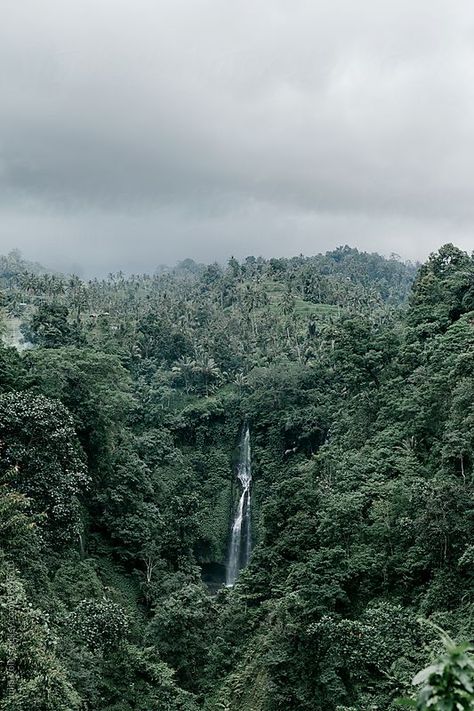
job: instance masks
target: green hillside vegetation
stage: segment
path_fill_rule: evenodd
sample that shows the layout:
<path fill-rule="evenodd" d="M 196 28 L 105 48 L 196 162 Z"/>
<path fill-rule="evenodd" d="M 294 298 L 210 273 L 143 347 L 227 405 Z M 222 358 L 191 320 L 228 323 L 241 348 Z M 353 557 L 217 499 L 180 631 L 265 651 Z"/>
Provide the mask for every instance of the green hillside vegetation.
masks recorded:
<path fill-rule="evenodd" d="M 395 711 L 404 696 L 419 709 L 472 709 L 474 667 L 468 643 L 474 637 L 474 258 L 447 244 L 420 267 L 345 247 L 313 258 L 229 260 L 228 265 L 200 265 L 190 260 L 151 275 L 110 275 L 107 279 L 87 281 L 34 269 L 16 253 L 0 260 L 3 322 L 18 323 L 29 349 L 0 346 L 0 711 Z M 253 469 L 251 561 L 232 589 L 223 585 L 232 514 L 236 496 L 235 471 L 238 441 L 244 420 L 250 425 Z"/>

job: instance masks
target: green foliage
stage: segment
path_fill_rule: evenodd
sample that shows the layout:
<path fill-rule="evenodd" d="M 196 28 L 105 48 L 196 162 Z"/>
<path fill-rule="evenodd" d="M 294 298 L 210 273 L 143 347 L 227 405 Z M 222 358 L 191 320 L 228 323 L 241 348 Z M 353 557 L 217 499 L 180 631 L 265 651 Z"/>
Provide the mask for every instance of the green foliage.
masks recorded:
<path fill-rule="evenodd" d="M 156 647 L 164 660 L 176 670 L 177 677 L 186 689 L 196 690 L 199 688 L 207 663 L 210 648 L 212 644 L 215 619 L 214 605 L 207 591 L 198 585 L 187 585 L 180 590 L 159 602 L 154 611 L 153 617 L 147 627 L 145 641 L 147 645 Z"/>
<path fill-rule="evenodd" d="M 28 566 L 30 560 L 36 557 L 39 553 L 41 542 L 38 527 L 41 517 L 33 515 L 30 499 L 14 490 L 10 490 L 4 485 L 0 485 L 0 543 L 2 555 L 10 562 L 21 568 Z"/>
<path fill-rule="evenodd" d="M 89 479 L 84 463 L 82 453 L 76 437 L 71 416 L 63 405 L 42 395 L 34 396 L 28 393 L 7 393 L 0 396 L 0 475 L 3 482 L 30 499 L 36 512 L 45 515 L 47 520 L 47 530 L 59 540 L 68 541 L 80 532 L 80 510 L 79 497 L 88 485 Z"/>
<path fill-rule="evenodd" d="M 149 647 L 138 647 L 134 645 L 124 645 L 118 653 L 110 655 L 104 663 L 103 674 L 103 685 L 101 689 L 101 707 L 106 711 L 149 711 L 155 709 L 162 711 L 197 711 L 198 706 L 192 694 L 180 688 L 175 682 L 173 671 L 159 659 L 154 649 Z"/>
<path fill-rule="evenodd" d="M 129 622 L 126 614 L 121 606 L 107 599 L 98 600 L 88 599 L 81 601 L 67 619 L 67 623 L 72 633 L 91 649 L 108 650 L 117 646 L 127 635 L 129 628 Z"/>
<path fill-rule="evenodd" d="M 0 591 L 0 709 L 7 711 L 77 711 L 80 707 L 80 699 L 67 678 L 67 674 L 56 653 L 57 641 L 48 618 L 42 611 L 34 608 L 27 600 L 22 584 L 9 569 L 1 570 Z"/>
<path fill-rule="evenodd" d="M 13 348 L 6 348 L 0 345 L 0 391 L 4 392 L 21 389 L 23 385 L 25 376 L 25 370 L 19 353 Z"/>
<path fill-rule="evenodd" d="M 23 332 L 27 341 L 45 348 L 57 348 L 81 343 L 83 339 L 80 329 L 80 325 L 77 321 L 72 323 L 69 318 L 69 311 L 67 307 L 61 304 L 53 302 L 54 303 L 41 303 L 37 311 L 32 317 L 28 325 L 23 328 Z"/>
<path fill-rule="evenodd" d="M 409 704 L 420 711 L 427 711 L 431 709 L 441 711 L 468 711 L 474 709 L 474 660 L 471 654 L 473 650 L 472 646 L 467 643 L 456 645 L 446 633 L 442 633 L 445 652 L 436 662 L 418 673 L 413 680 L 413 684 L 421 687 L 418 693 L 416 701 Z"/>
<path fill-rule="evenodd" d="M 37 389 L 49 397 L 61 400 L 71 412 L 79 436 L 90 458 L 94 460 L 100 457 L 102 450 L 108 446 L 117 425 L 126 419 L 134 405 L 130 390 L 130 377 L 117 357 L 88 349 L 68 348 L 40 349 L 29 352 L 26 357 L 31 376 L 37 384 Z"/>
<path fill-rule="evenodd" d="M 0 618 L 1 683 L 10 695 L 0 708 L 114 711 L 197 711 L 395 711 L 398 697 L 409 694 L 414 673 L 439 653 L 433 631 L 415 624 L 420 613 L 469 640 L 474 635 L 472 548 L 474 529 L 474 345 L 473 258 L 447 244 L 419 270 L 410 297 L 416 267 L 345 247 L 309 258 L 229 260 L 228 265 L 198 265 L 189 260 L 151 276 L 112 275 L 98 282 L 28 271 L 18 254 L 0 261 L 3 307 L 8 318 L 21 319 L 34 347 L 20 354 L 10 348 L 0 348 L 0 569 L 5 580 Z M 232 590 L 219 589 L 218 571 L 223 572 L 235 493 L 235 450 L 243 420 L 250 423 L 252 450 L 252 560 Z M 469 708 L 471 663 L 468 649 L 453 650 L 424 678 L 421 704 L 439 705 L 441 691 L 458 694 L 458 708 Z"/>

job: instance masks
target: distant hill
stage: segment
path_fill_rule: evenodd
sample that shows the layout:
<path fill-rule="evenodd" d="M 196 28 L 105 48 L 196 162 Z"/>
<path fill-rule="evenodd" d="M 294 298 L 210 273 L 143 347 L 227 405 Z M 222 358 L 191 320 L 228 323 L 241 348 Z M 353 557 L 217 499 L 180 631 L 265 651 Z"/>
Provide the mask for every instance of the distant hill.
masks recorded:
<path fill-rule="evenodd" d="M 9 284 L 20 274 L 27 272 L 39 275 L 58 273 L 53 270 L 45 267 L 37 262 L 30 261 L 24 258 L 21 252 L 17 249 L 11 251 L 6 255 L 0 255 L 0 284 Z"/>

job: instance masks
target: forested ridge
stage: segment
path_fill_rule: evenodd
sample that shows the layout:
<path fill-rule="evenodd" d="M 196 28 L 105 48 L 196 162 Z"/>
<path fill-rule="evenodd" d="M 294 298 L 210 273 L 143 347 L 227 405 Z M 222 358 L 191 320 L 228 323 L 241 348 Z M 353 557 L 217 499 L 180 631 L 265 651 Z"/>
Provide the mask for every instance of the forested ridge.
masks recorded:
<path fill-rule="evenodd" d="M 458 641 L 474 637 L 474 257 L 447 244 L 419 267 L 346 247 L 311 258 L 229 260 L 228 265 L 202 265 L 189 260 L 149 275 L 112 274 L 101 281 L 62 276 L 25 262 L 17 251 L 0 259 L 0 285 L 4 341 L 0 355 L 0 710 L 22 711 L 395 711 L 400 698 L 414 695 L 413 676 L 441 653 L 439 627 Z M 233 588 L 223 586 L 231 520 L 238 492 L 235 475 L 238 439 L 245 421 L 252 436 L 252 557 Z M 449 647 L 450 653 L 446 666 L 418 678 L 426 686 L 416 708 L 471 709 L 469 649 Z M 444 679 L 455 677 L 465 705 L 434 706 L 433 675 Z"/>

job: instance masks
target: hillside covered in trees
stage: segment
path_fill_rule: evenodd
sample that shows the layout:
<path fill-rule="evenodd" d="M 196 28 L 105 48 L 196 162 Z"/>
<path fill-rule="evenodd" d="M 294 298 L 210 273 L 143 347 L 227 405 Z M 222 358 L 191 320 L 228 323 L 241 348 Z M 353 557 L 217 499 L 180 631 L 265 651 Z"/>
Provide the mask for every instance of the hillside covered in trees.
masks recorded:
<path fill-rule="evenodd" d="M 441 652 L 437 625 L 459 640 L 474 637 L 474 257 L 446 244 L 420 268 L 346 247 L 311 258 L 230 260 L 225 267 L 184 261 L 175 268 L 140 276 L 110 275 L 107 279 L 85 281 L 48 272 L 15 253 L 0 259 L 0 282 L 4 343 L 0 350 L 0 710 L 13 711 L 395 711 L 400 697 L 413 695 L 412 677 Z M 224 586 L 231 523 L 239 492 L 235 474 L 238 442 L 244 421 L 249 426 L 252 452 L 251 559 L 233 587 Z"/>

